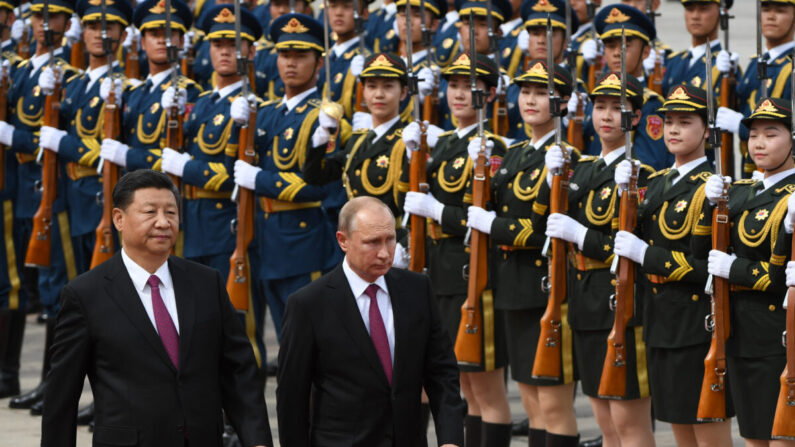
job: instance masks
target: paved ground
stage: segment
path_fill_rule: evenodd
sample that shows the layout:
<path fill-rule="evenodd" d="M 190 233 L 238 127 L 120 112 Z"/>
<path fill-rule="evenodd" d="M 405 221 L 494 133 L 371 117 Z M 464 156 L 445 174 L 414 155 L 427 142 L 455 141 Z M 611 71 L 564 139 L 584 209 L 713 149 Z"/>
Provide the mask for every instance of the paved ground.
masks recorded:
<path fill-rule="evenodd" d="M 0 400 L 0 447 L 31 447 L 39 444 L 40 418 L 30 416 L 27 412 L 8 409 L 8 399 Z M 745 67 L 751 54 L 755 53 L 755 23 L 754 2 L 746 1 L 737 1 L 732 13 L 738 17 L 732 21 L 731 49 L 741 54 L 741 64 Z M 30 389 L 38 383 L 39 378 L 44 336 L 43 326 L 37 325 L 31 316 L 26 332 L 22 363 L 22 385 L 24 389 Z M 661 39 L 677 50 L 687 48 L 690 44 L 689 37 L 684 31 L 681 12 L 682 8 L 678 0 L 668 0 L 663 2 L 661 10 L 662 16 L 657 19 Z M 583 438 L 596 436 L 599 432 L 586 398 L 578 397 L 576 404 L 578 421 Z M 672 446 L 675 444 L 668 424 L 657 424 L 656 438 L 658 446 Z M 515 419 L 522 417 L 523 412 L 516 387 L 512 383 L 509 390 L 511 408 Z M 266 398 L 271 417 L 271 426 L 276 429 L 274 392 L 275 384 L 271 379 L 266 390 Z M 275 337 L 269 324 L 267 338 L 269 357 L 275 357 L 277 350 Z M 90 446 L 91 434 L 82 426 L 78 431 L 78 446 Z M 527 446 L 526 438 L 515 438 L 512 447 Z M 82 399 L 83 403 L 90 402 L 90 391 L 86 385 Z M 742 445 L 735 424 L 734 429 L 736 447 Z M 604 1 L 607 5 L 617 1 Z"/>

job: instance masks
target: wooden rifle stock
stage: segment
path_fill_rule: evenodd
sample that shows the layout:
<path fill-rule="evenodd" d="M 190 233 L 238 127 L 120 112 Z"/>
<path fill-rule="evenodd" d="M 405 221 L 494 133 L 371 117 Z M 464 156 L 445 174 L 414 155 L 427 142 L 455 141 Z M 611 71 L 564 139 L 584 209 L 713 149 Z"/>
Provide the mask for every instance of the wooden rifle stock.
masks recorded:
<path fill-rule="evenodd" d="M 566 273 L 567 265 L 565 240 L 554 238 L 550 238 L 551 259 L 548 264 L 548 276 L 547 280 L 549 296 L 545 311 L 540 320 L 540 332 L 532 372 L 533 378 L 559 379 L 561 375 L 562 322 L 561 307 L 566 298 Z M 550 213 L 558 213 L 567 214 L 568 194 L 569 163 L 564 163 L 560 174 L 553 176 L 551 190 Z"/>
<path fill-rule="evenodd" d="M 584 150 L 583 124 L 584 120 L 584 100 L 580 96 L 573 119 L 570 121 L 567 133 L 567 141 L 573 146 L 580 151 Z M 575 91 L 572 94 L 578 95 L 579 93 Z"/>
<path fill-rule="evenodd" d="M 409 266 L 409 270 L 416 272 L 423 272 L 425 265 L 426 220 L 424 217 L 412 214 L 410 218 L 409 251 L 410 255 Z M 428 152 L 426 134 L 427 130 L 424 123 L 420 123 L 421 131 L 420 145 L 418 150 L 411 156 L 409 171 L 409 190 L 413 192 L 427 192 L 428 188 L 426 176 L 427 176 L 426 165 Z"/>
<path fill-rule="evenodd" d="M 0 82 L 0 120 L 6 121 L 7 117 L 7 96 L 9 91 L 8 70 L 4 67 L 0 67 L 3 72 L 3 78 Z M 5 148 L 0 145 L 0 191 L 4 189 L 5 177 L 5 159 L 6 155 Z"/>
<path fill-rule="evenodd" d="M 728 279 L 713 276 L 713 288 L 711 308 L 711 313 L 707 321 L 707 329 L 711 328 L 711 341 L 709 350 L 704 360 L 705 371 L 701 389 L 697 417 L 698 421 L 724 421 L 726 417 L 726 386 L 725 382 L 726 364 L 725 343 L 730 333 L 729 306 L 729 284 Z M 729 244 L 730 233 L 727 203 L 725 199 L 720 199 L 714 212 L 712 224 L 712 248 L 725 252 Z"/>
<path fill-rule="evenodd" d="M 721 149 L 720 153 L 723 171 L 720 175 L 729 176 L 733 176 L 734 158 L 734 144 L 733 134 L 725 131 L 721 133 Z M 721 80 L 720 97 L 720 106 L 734 109 L 734 101 L 733 94 L 736 84 L 736 78 L 732 70 L 729 74 L 723 76 Z"/>
<path fill-rule="evenodd" d="M 772 439 L 778 439 L 795 440 L 795 288 L 790 287 L 788 291 L 788 302 L 786 322 L 786 331 L 783 337 L 786 348 L 787 364 L 780 378 L 781 386 L 776 409 L 772 431 Z M 793 239 L 793 248 L 795 248 L 795 239 Z M 793 258 L 795 258 L 795 251 L 793 251 Z"/>
<path fill-rule="evenodd" d="M 192 47 L 185 55 L 185 56 L 181 61 L 181 70 L 184 75 L 189 78 L 193 78 L 193 67 L 195 59 L 195 51 Z"/>
<path fill-rule="evenodd" d="M 438 125 L 438 106 L 439 102 L 438 93 L 438 87 L 435 87 L 430 95 L 426 97 L 423 104 L 423 108 L 422 112 L 423 116 L 423 120 L 428 122 L 429 124 Z"/>
<path fill-rule="evenodd" d="M 355 112 L 368 112 L 367 107 L 363 99 L 363 90 L 364 86 L 363 82 L 359 81 L 357 85 L 356 95 L 354 108 Z"/>
<path fill-rule="evenodd" d="M 620 257 L 618 263 L 614 310 L 614 324 L 607 340 L 607 349 L 598 391 L 599 398 L 622 399 L 626 398 L 627 368 L 626 343 L 626 331 L 627 325 L 634 313 L 634 289 L 636 272 L 634 261 L 624 257 Z M 637 183 L 638 173 L 638 167 L 633 163 L 633 170 L 627 190 L 623 192 L 620 203 L 619 220 L 619 230 L 633 232 L 636 225 L 638 197 Z"/>
<path fill-rule="evenodd" d="M 138 79 L 140 76 L 140 67 L 138 47 L 138 41 L 134 35 L 132 38 L 132 44 L 127 52 L 126 56 L 125 65 L 125 76 L 130 79 Z"/>
<path fill-rule="evenodd" d="M 589 66 L 587 83 L 588 91 L 592 91 L 596 85 L 596 79 L 599 73 L 603 70 L 604 64 L 603 56 L 597 56 L 596 60 Z"/>
<path fill-rule="evenodd" d="M 493 123 L 492 128 L 494 129 L 494 133 L 498 135 L 504 135 L 508 133 L 509 129 L 508 112 L 506 94 L 502 92 L 493 103 Z"/>
<path fill-rule="evenodd" d="M 244 188 L 238 188 L 238 203 L 235 229 L 236 233 L 236 242 L 235 249 L 230 259 L 230 270 L 226 287 L 231 301 L 235 309 L 242 312 L 248 311 L 250 294 L 252 282 L 247 250 L 254 236 L 254 216 L 255 202 L 254 191 Z M 257 116 L 257 107 L 256 103 L 251 106 L 248 125 L 240 128 L 238 158 L 252 165 L 255 159 L 254 138 L 256 132 L 255 127 Z"/>
<path fill-rule="evenodd" d="M 482 322 L 481 297 L 486 287 L 488 278 L 488 254 L 489 236 L 472 228 L 470 238 L 470 258 L 468 268 L 468 278 L 467 298 L 461 309 L 461 318 L 454 348 L 455 355 L 459 364 L 472 365 L 480 365 L 482 361 Z M 485 208 L 490 192 L 490 177 L 485 154 L 481 153 L 477 160 L 473 182 L 473 206 Z"/>
<path fill-rule="evenodd" d="M 71 46 L 70 55 L 70 65 L 79 69 L 85 69 L 86 67 L 85 44 L 81 41 L 77 41 Z"/>
<path fill-rule="evenodd" d="M 658 56 L 655 61 L 654 69 L 648 81 L 648 88 L 657 93 L 660 97 L 664 97 L 663 88 L 662 89 L 663 70 L 661 60 L 662 55 L 658 54 Z M 657 51 L 654 47 L 651 51 Z"/>
<path fill-rule="evenodd" d="M 119 169 L 115 164 L 107 160 L 100 160 L 103 164 L 102 171 L 102 217 L 95 231 L 96 238 L 90 266 L 91 269 L 111 258 L 115 251 L 113 233 L 113 226 L 112 217 L 113 203 L 112 198 L 113 190 L 120 177 Z M 105 103 L 103 136 L 107 138 L 116 139 L 119 134 L 120 126 L 118 109 L 114 92 L 112 88 Z"/>
<path fill-rule="evenodd" d="M 176 105 L 165 111 L 167 115 L 166 142 L 166 147 L 170 148 L 178 152 L 182 152 L 183 130 L 183 117 L 179 112 Z M 180 181 L 178 177 L 171 174 L 168 175 L 179 189 Z M 177 87 L 177 92 L 173 101 L 178 102 L 179 89 Z"/>
<path fill-rule="evenodd" d="M 25 258 L 25 265 L 32 267 L 49 267 L 51 260 L 51 246 L 52 240 L 51 236 L 53 212 L 52 208 L 57 192 L 57 158 L 54 152 L 41 148 L 43 152 L 42 175 L 41 183 L 42 191 L 42 197 L 39 207 L 33 217 L 33 227 Z M 60 76 L 56 76 L 56 83 L 52 93 L 45 98 L 44 125 L 59 128 L 59 115 L 61 88 L 61 81 Z"/>

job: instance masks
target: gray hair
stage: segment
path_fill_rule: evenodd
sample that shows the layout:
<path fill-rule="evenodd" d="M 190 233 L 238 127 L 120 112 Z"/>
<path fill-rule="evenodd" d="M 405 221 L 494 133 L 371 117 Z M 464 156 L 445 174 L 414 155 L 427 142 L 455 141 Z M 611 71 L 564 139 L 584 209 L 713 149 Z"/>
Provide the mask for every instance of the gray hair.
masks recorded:
<path fill-rule="evenodd" d="M 387 213 L 394 219 L 391 209 L 379 199 L 369 196 L 362 196 L 351 199 L 343 206 L 338 217 L 338 230 L 349 236 L 355 229 L 356 217 L 360 211 L 367 209 L 368 210 L 379 208 L 383 210 Z"/>

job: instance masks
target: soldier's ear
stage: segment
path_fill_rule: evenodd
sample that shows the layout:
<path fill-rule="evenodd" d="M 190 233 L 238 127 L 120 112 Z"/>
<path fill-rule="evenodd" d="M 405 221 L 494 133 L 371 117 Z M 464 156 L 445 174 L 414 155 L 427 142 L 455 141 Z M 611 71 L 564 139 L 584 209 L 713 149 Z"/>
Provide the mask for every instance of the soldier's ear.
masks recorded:
<path fill-rule="evenodd" d="M 642 110 L 640 109 L 636 109 L 633 111 L 632 126 L 634 130 L 639 124 L 642 117 Z"/>
<path fill-rule="evenodd" d="M 486 101 L 488 102 L 486 103 L 491 103 L 495 100 L 496 96 L 496 87 L 490 87 L 488 93 L 489 91 L 489 95 Z"/>
<path fill-rule="evenodd" d="M 406 97 L 408 93 L 407 86 L 405 85 L 403 85 L 401 91 L 400 101 L 403 101 Z"/>

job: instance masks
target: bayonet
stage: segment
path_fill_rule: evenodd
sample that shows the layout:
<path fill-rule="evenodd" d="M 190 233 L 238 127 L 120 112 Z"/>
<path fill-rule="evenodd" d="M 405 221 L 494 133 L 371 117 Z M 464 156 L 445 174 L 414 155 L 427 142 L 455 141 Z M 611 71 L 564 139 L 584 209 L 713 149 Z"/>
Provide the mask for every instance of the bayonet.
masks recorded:
<path fill-rule="evenodd" d="M 708 123 L 709 131 L 708 142 L 715 155 L 715 171 L 719 176 L 723 174 L 722 165 L 722 158 L 720 154 L 721 139 L 720 130 L 715 123 L 714 90 L 712 75 L 712 59 L 713 55 L 709 39 L 705 43 L 706 79 L 705 89 L 708 113 Z"/>
<path fill-rule="evenodd" d="M 757 76 L 760 83 L 759 90 L 762 94 L 761 99 L 767 98 L 768 94 L 766 82 L 767 78 L 767 70 L 768 62 L 763 53 L 762 36 L 762 9 L 761 0 L 757 0 L 756 20 L 757 32 L 756 38 L 757 54 Z"/>
<path fill-rule="evenodd" d="M 485 153 L 484 122 L 485 121 L 484 110 L 484 93 L 477 86 L 477 51 L 475 33 L 475 17 L 474 9 L 471 9 L 469 16 L 469 42 L 470 64 L 470 71 L 469 75 L 471 92 L 472 106 L 476 111 L 477 115 L 477 134 L 480 139 L 481 143 L 480 153 Z M 464 245 L 469 246 L 471 234 L 471 227 L 468 227 L 465 236 Z"/>
<path fill-rule="evenodd" d="M 108 30 L 107 23 L 107 0 L 101 0 L 100 7 L 101 36 L 103 48 L 103 52 L 106 58 L 107 68 L 107 75 L 110 80 L 111 92 L 114 88 L 114 80 L 112 74 L 113 67 L 112 66 L 113 55 L 112 44 L 112 40 L 109 36 L 107 30 Z M 104 160 L 100 159 L 97 168 L 97 173 L 101 176 L 104 166 Z M 106 136 L 106 138 L 110 138 L 110 136 Z"/>
<path fill-rule="evenodd" d="M 366 32 L 363 25 L 363 19 L 360 14 L 360 0 L 353 0 L 354 16 L 354 27 L 355 35 L 358 36 L 358 41 L 359 53 L 362 57 L 366 57 L 366 53 L 365 40 Z"/>
<path fill-rule="evenodd" d="M 573 79 L 577 78 L 576 74 L 577 68 L 577 54 L 573 49 L 572 26 L 572 10 L 570 1 L 565 1 L 565 11 L 566 29 L 565 34 L 567 66 L 573 74 Z"/>
<path fill-rule="evenodd" d="M 561 110 L 561 98 L 556 93 L 554 84 L 555 68 L 555 63 L 553 51 L 553 30 L 551 17 L 548 13 L 546 29 L 547 43 L 546 47 L 547 53 L 547 66 L 548 82 L 547 80 L 550 106 L 549 104 L 550 115 L 555 119 L 555 139 L 556 145 L 560 146 L 562 141 Z M 564 150 L 564 157 L 566 157 L 566 151 Z"/>

